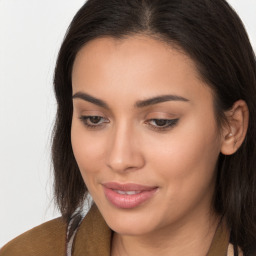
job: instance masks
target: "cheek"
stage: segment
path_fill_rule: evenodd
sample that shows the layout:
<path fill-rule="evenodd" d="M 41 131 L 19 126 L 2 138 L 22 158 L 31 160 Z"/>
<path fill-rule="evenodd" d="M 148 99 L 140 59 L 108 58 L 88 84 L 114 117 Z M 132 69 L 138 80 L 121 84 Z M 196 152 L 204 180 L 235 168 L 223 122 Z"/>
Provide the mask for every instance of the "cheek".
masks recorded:
<path fill-rule="evenodd" d="M 173 129 L 169 136 L 161 142 L 154 142 L 155 146 L 151 147 L 150 158 L 152 159 L 153 169 L 157 168 L 159 176 L 160 174 L 164 183 L 168 183 L 167 189 L 171 191 L 170 193 L 177 193 L 180 198 L 184 192 L 184 197 L 189 197 L 189 194 L 197 190 L 202 192 L 203 190 L 207 189 L 207 186 L 212 185 L 214 181 L 214 173 L 216 164 L 220 150 L 220 142 L 216 132 L 215 125 L 210 125 L 206 127 L 199 122 L 191 122 L 187 125 L 182 127 L 182 129 Z"/>
<path fill-rule="evenodd" d="M 186 143 L 180 143 L 180 141 L 173 140 L 171 143 L 173 147 L 169 146 L 169 150 L 158 151 L 158 155 L 162 155 L 162 159 L 154 163 L 154 168 L 157 168 L 163 190 L 166 196 L 162 204 L 170 216 L 177 217 L 192 211 L 203 205 L 205 206 L 201 209 L 208 209 L 214 192 L 215 178 L 215 167 L 218 156 L 218 146 L 209 147 L 210 140 L 206 141 L 200 141 L 198 136 L 190 137 L 186 138 Z M 214 137 L 212 137 L 212 141 L 214 144 Z"/>
<path fill-rule="evenodd" d="M 104 140 L 100 139 L 95 139 L 95 136 L 91 136 L 89 132 L 85 132 L 85 127 L 77 122 L 73 121 L 71 131 L 71 140 L 73 152 L 83 178 L 91 173 L 95 173 L 100 171 L 99 167 L 104 158 L 103 155 L 104 155 L 103 151 L 104 147 Z"/>

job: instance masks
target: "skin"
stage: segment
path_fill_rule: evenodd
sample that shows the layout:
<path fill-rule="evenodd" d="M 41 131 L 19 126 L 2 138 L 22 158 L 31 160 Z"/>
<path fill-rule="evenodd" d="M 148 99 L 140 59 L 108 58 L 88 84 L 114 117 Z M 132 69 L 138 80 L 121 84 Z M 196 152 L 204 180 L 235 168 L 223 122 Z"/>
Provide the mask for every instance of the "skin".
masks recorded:
<path fill-rule="evenodd" d="M 92 40 L 79 51 L 74 63 L 72 77 L 73 95 L 81 94 L 73 99 L 74 108 L 71 133 L 72 145 L 75 157 L 86 185 L 100 211 L 110 228 L 115 232 L 112 244 L 112 256 L 124 255 L 163 255 L 207 255 L 219 219 L 210 208 L 214 190 L 216 163 L 220 152 L 224 148 L 227 154 L 234 152 L 239 145 L 233 146 L 230 133 L 230 127 L 222 131 L 216 125 L 213 106 L 213 94 L 209 86 L 201 79 L 192 60 L 180 51 L 155 39 L 142 35 L 138 35 L 119 40 L 108 37 Z M 158 187 L 156 193 L 146 202 L 132 209 L 120 209 L 111 204 L 105 197 L 102 184 L 114 181 L 120 183 L 133 183 Z M 185 98 L 186 100 L 170 100 L 146 106 L 135 106 L 139 101 L 170 94 Z M 176 124 L 166 129 L 158 128 L 167 121 L 159 122 L 154 119 L 178 119 Z M 104 101 L 105 105 L 99 106 L 96 102 L 80 97 L 82 93 Z M 81 120 L 81 116 L 98 116 L 98 118 Z M 241 109 L 242 102 L 235 107 Z M 94 127 L 87 127 L 88 123 Z M 232 129 L 234 135 L 237 130 Z"/>

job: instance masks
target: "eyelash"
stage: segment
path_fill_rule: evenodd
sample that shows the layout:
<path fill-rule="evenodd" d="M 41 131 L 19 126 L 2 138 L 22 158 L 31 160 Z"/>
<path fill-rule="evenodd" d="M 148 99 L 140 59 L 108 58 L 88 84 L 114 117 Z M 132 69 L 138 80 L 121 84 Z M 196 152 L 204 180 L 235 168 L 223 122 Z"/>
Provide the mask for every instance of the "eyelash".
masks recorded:
<path fill-rule="evenodd" d="M 145 123 L 151 126 L 150 128 L 158 131 L 163 131 L 168 130 L 172 128 L 178 123 L 179 119 L 149 119 L 151 120 L 147 120 Z M 162 126 L 159 126 L 150 124 L 150 122 L 154 121 L 153 122 L 159 121 L 163 122 L 161 121 L 163 121 L 167 123 Z"/>
<path fill-rule="evenodd" d="M 176 125 L 178 123 L 179 119 L 150 119 L 146 121 L 145 124 L 149 125 L 151 129 L 159 131 L 162 131 L 170 129 Z M 79 118 L 87 128 L 91 129 L 95 129 L 100 128 L 106 123 L 110 123 L 109 122 L 106 118 L 99 116 L 80 116 L 80 118 Z M 160 126 L 150 124 L 151 122 L 155 122 L 156 123 L 157 121 L 166 122 L 164 125 Z M 92 124 L 92 118 L 97 118 L 101 120 L 98 120 L 103 122 Z M 91 123 L 91 124 L 89 123 L 90 121 Z"/>
<path fill-rule="evenodd" d="M 87 128 L 94 129 L 101 128 L 104 124 L 105 123 L 109 123 L 109 122 L 106 118 L 99 116 L 80 116 L 80 118 L 79 118 L 82 122 Z M 89 120 L 93 118 L 99 118 L 101 120 L 106 120 L 100 123 L 92 124 L 92 121 L 91 124 L 87 122 L 92 120 Z"/>

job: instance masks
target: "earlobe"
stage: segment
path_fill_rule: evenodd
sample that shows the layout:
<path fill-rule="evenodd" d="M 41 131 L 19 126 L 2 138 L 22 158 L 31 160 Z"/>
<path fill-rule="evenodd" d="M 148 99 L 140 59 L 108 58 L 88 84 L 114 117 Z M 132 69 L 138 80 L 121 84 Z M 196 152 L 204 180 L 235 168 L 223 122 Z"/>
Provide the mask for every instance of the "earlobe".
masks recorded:
<path fill-rule="evenodd" d="M 241 100 L 237 100 L 234 104 L 231 110 L 230 110 L 225 113 L 227 121 L 227 125 L 223 129 L 222 137 L 221 153 L 225 155 L 231 155 L 235 153 L 239 148 L 242 144 L 245 138 L 247 132 L 249 120 L 249 114 L 248 107 L 245 101 Z"/>

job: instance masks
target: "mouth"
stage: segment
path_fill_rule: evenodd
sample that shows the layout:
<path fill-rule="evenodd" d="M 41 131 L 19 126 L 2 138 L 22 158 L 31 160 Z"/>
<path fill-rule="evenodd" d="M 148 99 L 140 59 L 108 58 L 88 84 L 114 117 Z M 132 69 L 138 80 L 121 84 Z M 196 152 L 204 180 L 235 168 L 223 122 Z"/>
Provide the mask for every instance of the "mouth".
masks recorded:
<path fill-rule="evenodd" d="M 112 190 L 119 194 L 126 195 L 132 195 L 141 193 L 143 191 L 126 191 L 116 190 Z"/>
<path fill-rule="evenodd" d="M 150 200 L 154 195 L 158 189 L 158 187 L 146 186 L 143 185 L 130 183 L 122 184 L 114 182 L 108 182 L 110 183 L 106 183 L 102 184 L 103 186 L 104 193 L 107 200 L 114 206 L 118 208 L 129 209 L 134 208 Z"/>

